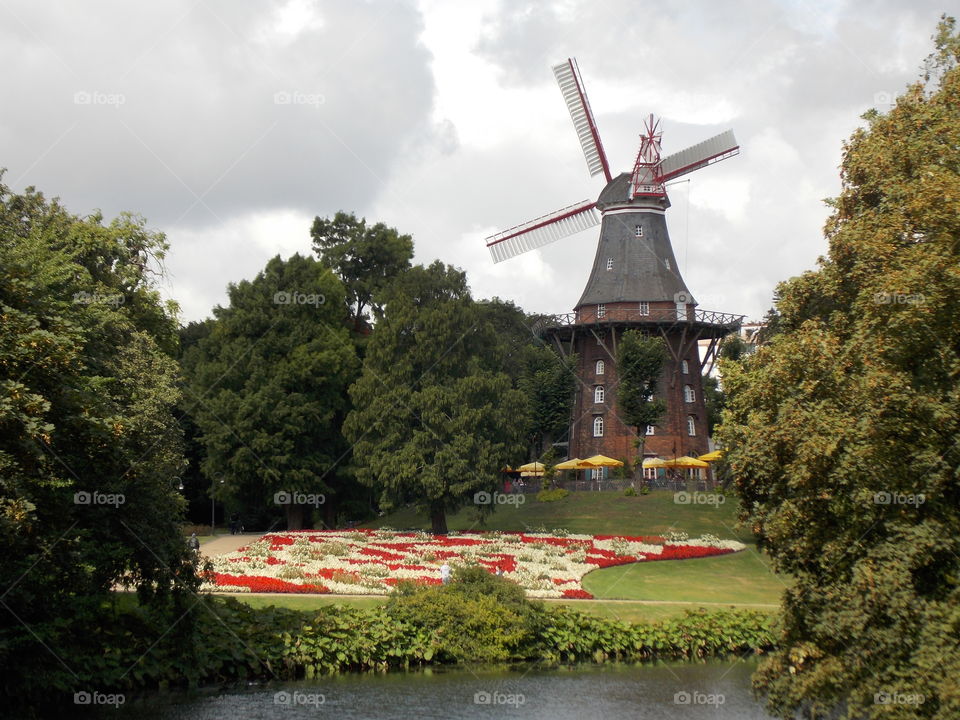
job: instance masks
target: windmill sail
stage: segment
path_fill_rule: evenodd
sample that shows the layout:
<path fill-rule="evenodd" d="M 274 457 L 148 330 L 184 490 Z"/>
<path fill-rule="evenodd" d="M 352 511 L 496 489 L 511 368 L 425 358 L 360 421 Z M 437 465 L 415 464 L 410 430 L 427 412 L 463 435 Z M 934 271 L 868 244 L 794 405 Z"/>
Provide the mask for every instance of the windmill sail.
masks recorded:
<path fill-rule="evenodd" d="M 596 226 L 600 220 L 593 201 L 584 201 L 487 237 L 487 246 L 494 262 L 497 263 L 523 253 L 543 246 L 567 236 Z"/>
<path fill-rule="evenodd" d="M 735 156 L 739 153 L 739 147 L 732 131 L 728 130 L 720 134 L 666 157 L 661 160 L 659 182 L 665 182 L 719 161 Z"/>
<path fill-rule="evenodd" d="M 611 175 L 596 125 L 577 66 L 575 59 L 568 60 L 552 68 L 562 93 L 581 144 L 587 163 L 590 175 L 594 176 L 602 172 L 609 183 Z"/>

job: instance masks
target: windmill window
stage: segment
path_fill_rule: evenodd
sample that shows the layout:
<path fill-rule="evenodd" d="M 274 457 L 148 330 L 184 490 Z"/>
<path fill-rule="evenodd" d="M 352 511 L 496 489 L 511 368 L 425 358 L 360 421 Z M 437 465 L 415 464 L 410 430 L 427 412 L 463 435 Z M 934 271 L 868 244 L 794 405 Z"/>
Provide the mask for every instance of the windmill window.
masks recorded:
<path fill-rule="evenodd" d="M 689 415 L 687 419 L 688 435 L 691 436 L 696 436 L 696 421 L 695 416 Z"/>
<path fill-rule="evenodd" d="M 593 437 L 603 437 L 604 425 L 602 416 L 596 416 L 593 421 Z"/>
<path fill-rule="evenodd" d="M 643 235 L 643 230 L 642 225 L 636 225 L 635 228 L 635 236 L 638 237 L 642 237 Z"/>
<path fill-rule="evenodd" d="M 596 362 L 595 371 L 596 375 L 605 375 L 605 364 L 604 360 L 597 360 Z"/>
<path fill-rule="evenodd" d="M 609 271 L 613 269 L 613 258 L 607 258 L 606 263 L 606 270 Z"/>
<path fill-rule="evenodd" d="M 641 316 L 648 316 L 650 313 L 650 307 L 648 301 L 641 301 L 639 304 L 639 312 Z"/>
<path fill-rule="evenodd" d="M 689 368 L 688 361 L 684 359 L 681 363 L 681 369 L 683 374 L 689 374 Z"/>
<path fill-rule="evenodd" d="M 597 313 L 596 313 L 598 318 L 604 318 L 605 316 L 605 305 L 603 304 L 598 304 L 597 307 Z"/>
<path fill-rule="evenodd" d="M 691 385 L 684 385 L 684 398 L 685 402 L 690 403 L 695 402 L 695 391 Z"/>
<path fill-rule="evenodd" d="M 655 426 L 651 425 L 647 425 L 645 434 L 648 436 L 653 436 L 655 433 Z"/>
<path fill-rule="evenodd" d="M 664 262 L 665 266 L 667 270 L 671 270 L 672 269 L 670 260 L 666 258 L 665 257 Z"/>
<path fill-rule="evenodd" d="M 605 390 L 603 385 L 599 385 L 595 387 L 594 394 L 594 403 L 603 403 L 605 396 Z"/>

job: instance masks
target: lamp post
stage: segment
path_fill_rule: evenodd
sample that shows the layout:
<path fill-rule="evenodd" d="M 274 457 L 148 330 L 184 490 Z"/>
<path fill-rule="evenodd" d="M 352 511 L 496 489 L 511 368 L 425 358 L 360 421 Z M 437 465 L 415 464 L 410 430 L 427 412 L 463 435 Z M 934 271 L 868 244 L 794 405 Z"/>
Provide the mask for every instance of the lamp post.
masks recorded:
<path fill-rule="evenodd" d="M 211 487 L 211 536 L 215 535 L 215 495 L 214 490 L 216 486 L 212 480 Z M 225 480 L 220 479 L 219 484 L 223 484 Z"/>

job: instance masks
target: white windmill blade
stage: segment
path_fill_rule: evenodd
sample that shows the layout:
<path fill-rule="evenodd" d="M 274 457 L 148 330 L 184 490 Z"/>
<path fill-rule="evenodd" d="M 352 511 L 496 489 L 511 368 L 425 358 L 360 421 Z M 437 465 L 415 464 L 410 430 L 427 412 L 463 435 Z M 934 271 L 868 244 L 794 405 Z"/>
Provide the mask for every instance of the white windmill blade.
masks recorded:
<path fill-rule="evenodd" d="M 661 160 L 659 180 L 662 183 L 733 156 L 739 154 L 739 147 L 732 131 L 728 130 L 720 134 L 664 158 Z"/>
<path fill-rule="evenodd" d="M 495 264 L 515 256 L 543 246 L 567 236 L 595 226 L 601 222 L 593 201 L 586 200 L 495 234 L 487 238 L 487 246 Z"/>
<path fill-rule="evenodd" d="M 591 177 L 603 172 L 607 181 L 611 180 L 609 166 L 602 145 L 597 128 L 586 94 L 575 59 L 572 58 L 552 68 L 561 90 L 583 150 Z"/>

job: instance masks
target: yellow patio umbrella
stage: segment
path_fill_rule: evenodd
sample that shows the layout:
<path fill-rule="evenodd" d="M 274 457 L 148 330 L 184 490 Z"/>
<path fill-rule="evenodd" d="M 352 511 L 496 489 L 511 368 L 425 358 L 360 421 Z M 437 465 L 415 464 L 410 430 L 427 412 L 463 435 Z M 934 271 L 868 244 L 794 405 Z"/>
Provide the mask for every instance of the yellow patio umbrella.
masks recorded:
<path fill-rule="evenodd" d="M 584 469 L 583 461 L 578 458 L 574 458 L 560 463 L 554 466 L 556 470 L 575 470 Z"/>
<path fill-rule="evenodd" d="M 709 463 L 703 461 L 689 456 L 683 456 L 681 457 L 665 461 L 664 467 L 683 468 L 709 468 Z"/>
<path fill-rule="evenodd" d="M 520 466 L 516 469 L 522 472 L 544 472 L 545 467 L 542 463 L 538 462 L 532 462 Z"/>
<path fill-rule="evenodd" d="M 622 467 L 624 463 L 621 461 L 602 455 L 596 455 L 581 461 L 584 468 L 609 467 Z"/>
<path fill-rule="evenodd" d="M 653 458 L 645 458 L 642 463 L 642 468 L 662 468 L 667 466 L 665 461 L 658 457 Z"/>
<path fill-rule="evenodd" d="M 723 455 L 723 450 L 718 449 L 714 451 L 707 453 L 698 457 L 699 460 L 707 462 L 714 462 L 720 460 Z"/>

